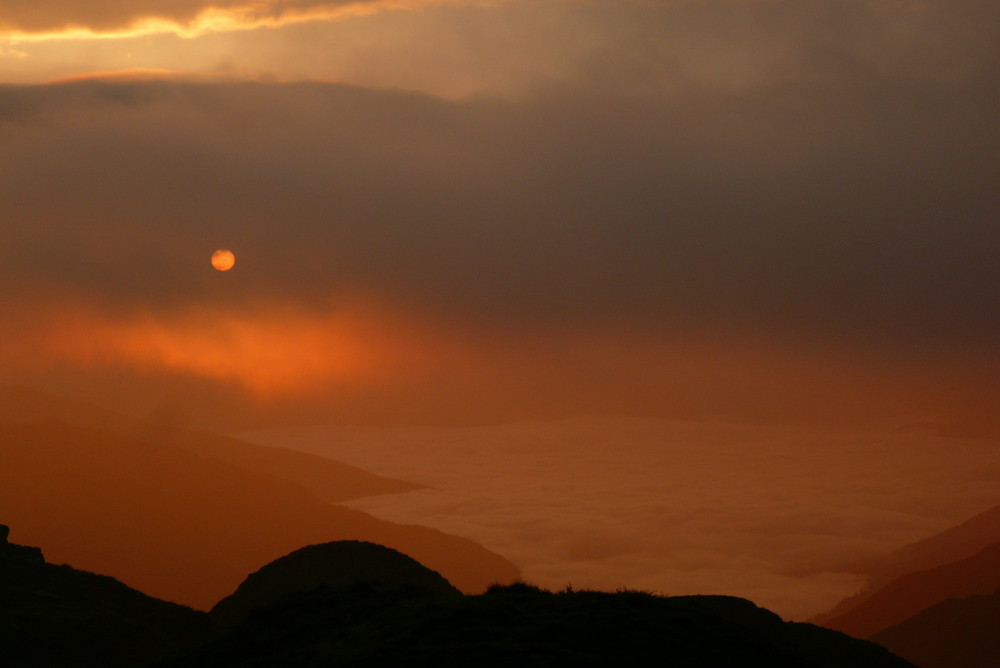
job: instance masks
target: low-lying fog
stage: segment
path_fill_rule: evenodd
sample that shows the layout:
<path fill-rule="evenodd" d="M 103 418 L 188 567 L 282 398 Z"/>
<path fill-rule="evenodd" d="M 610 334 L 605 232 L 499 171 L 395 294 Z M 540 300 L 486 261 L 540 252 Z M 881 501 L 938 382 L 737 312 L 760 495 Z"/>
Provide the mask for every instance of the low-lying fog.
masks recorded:
<path fill-rule="evenodd" d="M 746 597 L 791 619 L 803 619 L 826 609 L 862 585 L 864 565 L 899 546 L 929 536 L 999 503 L 996 481 L 1000 473 L 995 440 L 951 439 L 913 433 L 839 433 L 804 427 L 787 428 L 692 422 L 585 418 L 560 421 L 467 428 L 298 427 L 241 434 L 252 441 L 324 455 L 383 475 L 424 483 L 432 489 L 357 500 L 346 504 L 391 521 L 424 525 L 473 539 L 517 563 L 526 580 L 547 588 L 644 589 L 664 594 L 723 593 Z"/>

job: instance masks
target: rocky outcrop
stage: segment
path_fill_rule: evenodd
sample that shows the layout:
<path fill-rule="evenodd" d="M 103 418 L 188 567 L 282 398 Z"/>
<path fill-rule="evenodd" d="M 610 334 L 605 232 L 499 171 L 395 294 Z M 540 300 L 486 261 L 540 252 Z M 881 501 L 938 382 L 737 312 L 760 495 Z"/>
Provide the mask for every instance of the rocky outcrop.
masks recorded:
<path fill-rule="evenodd" d="M 45 560 L 41 549 L 37 547 L 27 546 L 20 545 L 8 542 L 10 530 L 7 525 L 0 524 L 0 561 L 9 562 L 42 564 Z"/>

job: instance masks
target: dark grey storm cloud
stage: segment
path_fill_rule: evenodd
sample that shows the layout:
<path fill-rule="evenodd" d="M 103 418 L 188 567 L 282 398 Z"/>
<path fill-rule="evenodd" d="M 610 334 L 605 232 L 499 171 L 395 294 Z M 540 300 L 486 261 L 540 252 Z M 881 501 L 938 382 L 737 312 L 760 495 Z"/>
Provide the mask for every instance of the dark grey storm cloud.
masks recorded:
<path fill-rule="evenodd" d="M 941 20 L 937 51 L 953 60 L 923 69 L 918 58 L 920 44 L 931 36 L 927 15 L 905 40 L 895 24 L 867 24 L 881 3 L 842 3 L 868 13 L 849 14 L 830 3 L 740 3 L 743 18 L 757 13 L 759 23 L 731 29 L 780 36 L 795 47 L 781 58 L 782 67 L 743 82 L 669 78 L 667 57 L 656 77 L 634 86 L 643 52 L 626 64 L 620 49 L 603 62 L 584 63 L 572 83 L 551 83 L 516 97 L 455 100 L 329 84 L 212 84 L 91 82 L 0 89 L 0 198 L 5 204 L 1 275 L 8 291 L 73 290 L 132 305 L 218 299 L 220 287 L 201 273 L 212 248 L 229 246 L 238 253 L 240 280 L 228 283 L 226 298 L 252 300 L 264 295 L 307 304 L 337 294 L 368 292 L 455 314 L 525 320 L 724 321 L 952 342 L 988 341 L 1000 324 L 1000 272 L 996 175 L 1000 170 L 996 54 L 977 21 L 997 11 L 972 1 L 929 7 Z M 719 20 L 719 4 L 689 3 L 676 10 L 688 22 Z M 876 45 L 892 36 L 901 44 L 894 58 Z"/>

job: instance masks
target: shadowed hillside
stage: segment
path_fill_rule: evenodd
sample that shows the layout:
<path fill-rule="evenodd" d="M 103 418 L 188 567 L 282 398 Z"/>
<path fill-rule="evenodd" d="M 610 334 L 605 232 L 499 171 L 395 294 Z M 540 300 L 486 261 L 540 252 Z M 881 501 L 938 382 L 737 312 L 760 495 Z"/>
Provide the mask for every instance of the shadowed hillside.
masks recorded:
<path fill-rule="evenodd" d="M 43 545 L 51 559 L 117 578 L 154 596 L 205 609 L 236 588 L 248 572 L 301 546 L 335 540 L 365 540 L 397 548 L 443 574 L 464 592 L 482 591 L 493 582 L 512 581 L 519 573 L 514 565 L 471 541 L 422 527 L 393 524 L 358 511 L 327 504 L 300 487 L 278 478 L 247 470 L 179 448 L 146 442 L 107 431 L 80 428 L 60 423 L 0 426 L 0 516 L 18 527 L 19 534 L 29 543 Z"/>
<path fill-rule="evenodd" d="M 1000 589 L 990 594 L 951 599 L 937 604 L 904 621 L 873 636 L 872 640 L 889 648 L 894 652 L 924 668 L 995 668 L 1000 665 Z"/>
<path fill-rule="evenodd" d="M 896 550 L 890 559 L 873 570 L 868 582 L 861 591 L 841 601 L 830 610 L 809 620 L 817 624 L 865 637 L 899 622 L 926 607 L 955 596 L 990 593 L 1000 582 L 996 573 L 990 571 L 991 550 L 1000 544 L 1000 506 L 996 506 L 948 530 Z M 924 572 L 951 565 L 972 558 L 968 565 L 977 571 L 968 575 L 946 568 L 940 577 L 962 580 L 964 584 L 950 586 L 942 582 L 926 583 Z"/>
<path fill-rule="evenodd" d="M 39 549 L 7 543 L 7 526 L 0 525 L 0 664 L 14 668 L 110 668 L 136 665 L 202 641 L 210 635 L 212 625 L 207 615 L 178 605 L 157 600 L 128 587 L 115 579 L 45 562 Z"/>
<path fill-rule="evenodd" d="M 927 569 L 965 559 L 1000 541 L 1000 504 L 985 511 L 954 527 L 928 538 L 903 547 L 896 551 L 892 564 L 880 571 L 881 578 L 896 577 L 909 573 Z"/>
<path fill-rule="evenodd" d="M 371 586 L 362 585 L 346 589 L 320 588 L 292 595 L 250 616 L 243 625 L 204 646 L 158 664 L 159 668 L 239 666 L 325 667 L 344 666 L 388 667 L 411 666 L 670 666 L 674 668 L 720 668 L 747 667 L 790 668 L 913 668 L 881 647 L 812 625 L 783 622 L 779 617 L 743 599 L 719 596 L 660 597 L 642 593 L 563 592 L 555 595 L 526 585 L 493 588 L 485 594 L 474 596 L 413 596 L 397 590 L 381 591 Z"/>
<path fill-rule="evenodd" d="M 902 621 L 935 604 L 950 599 L 994 591 L 1000 584 L 1000 543 L 995 543 L 971 557 L 957 562 L 903 576 L 891 582 L 843 615 L 827 620 L 823 625 L 857 637 L 866 638 Z"/>

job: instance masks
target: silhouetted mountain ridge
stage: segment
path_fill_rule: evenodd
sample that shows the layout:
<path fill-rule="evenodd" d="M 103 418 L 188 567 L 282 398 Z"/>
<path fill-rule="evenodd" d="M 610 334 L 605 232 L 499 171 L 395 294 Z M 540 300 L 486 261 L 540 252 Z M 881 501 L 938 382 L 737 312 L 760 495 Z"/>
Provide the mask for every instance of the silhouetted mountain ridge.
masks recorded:
<path fill-rule="evenodd" d="M 874 644 L 807 624 L 789 623 L 743 599 L 720 596 L 661 597 L 639 592 L 546 592 L 521 585 L 495 587 L 480 595 L 446 596 L 414 596 L 403 590 L 381 590 L 365 585 L 344 589 L 318 588 L 287 597 L 250 615 L 240 626 L 202 646 L 157 664 L 159 668 L 247 666 L 318 667 L 354 666 L 396 668 L 403 666 L 671 666 L 675 668 L 730 668 L 734 666 L 780 668 L 909 668 L 913 666 Z"/>
<path fill-rule="evenodd" d="M 0 541 L 0 642 L 5 662 L 25 668 L 158 666 L 162 668 L 249 666 L 297 667 L 314 666 L 548 666 L 669 665 L 677 668 L 751 666 L 774 668 L 913 668 L 881 647 L 807 624 L 788 623 L 746 600 L 719 596 L 662 597 L 638 592 L 546 592 L 526 584 L 492 587 L 483 595 L 461 595 L 439 575 L 401 553 L 377 545 L 353 541 L 307 546 L 258 570 L 227 600 L 251 612 L 241 624 L 211 631 L 208 615 L 148 597 L 111 578 L 44 563 L 36 549 L 8 545 Z"/>

